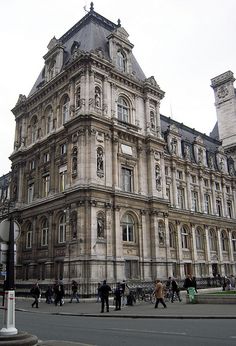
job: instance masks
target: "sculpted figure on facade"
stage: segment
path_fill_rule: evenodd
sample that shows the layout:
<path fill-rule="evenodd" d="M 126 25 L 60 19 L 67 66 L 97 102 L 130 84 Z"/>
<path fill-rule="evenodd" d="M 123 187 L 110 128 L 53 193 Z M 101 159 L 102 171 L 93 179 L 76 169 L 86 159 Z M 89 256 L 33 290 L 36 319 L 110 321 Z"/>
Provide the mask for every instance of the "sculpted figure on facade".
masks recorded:
<path fill-rule="evenodd" d="M 103 215 L 99 214 L 97 218 L 97 237 L 100 238 L 104 238 L 104 219 Z"/>
<path fill-rule="evenodd" d="M 155 176 L 156 186 L 156 190 L 159 191 L 161 190 L 161 180 L 160 167 L 161 166 L 157 165 L 155 167 Z"/>
<path fill-rule="evenodd" d="M 189 145 L 185 145 L 184 150 L 184 155 L 187 160 L 190 160 L 191 159 L 190 152 L 190 146 Z"/>
<path fill-rule="evenodd" d="M 95 89 L 95 107 L 100 108 L 101 108 L 101 92 L 100 88 L 96 86 Z"/>
<path fill-rule="evenodd" d="M 104 175 L 104 157 L 103 150 L 100 146 L 97 150 L 97 174 L 99 177 L 103 177 Z"/>
<path fill-rule="evenodd" d="M 175 137 L 174 136 L 171 140 L 170 145 L 171 149 L 171 153 L 174 155 L 178 154 L 177 153 L 177 141 Z"/>
<path fill-rule="evenodd" d="M 165 243 L 165 235 L 164 228 L 164 224 L 161 220 L 161 222 L 159 222 L 158 230 L 159 242 L 160 245 L 164 245 Z"/>

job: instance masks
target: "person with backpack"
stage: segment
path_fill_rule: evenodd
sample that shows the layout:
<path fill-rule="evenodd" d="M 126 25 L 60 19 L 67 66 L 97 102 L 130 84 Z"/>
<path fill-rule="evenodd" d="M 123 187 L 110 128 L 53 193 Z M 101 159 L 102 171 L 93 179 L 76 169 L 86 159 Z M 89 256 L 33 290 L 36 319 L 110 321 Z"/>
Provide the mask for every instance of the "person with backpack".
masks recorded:
<path fill-rule="evenodd" d="M 108 311 L 109 313 L 109 293 L 111 292 L 111 288 L 110 287 L 106 282 L 106 280 L 104 280 L 103 283 L 100 288 L 101 302 L 101 313 L 105 312 L 104 311 L 104 308 L 106 304 L 107 313 Z"/>
<path fill-rule="evenodd" d="M 32 308 L 33 308 L 35 304 L 36 308 L 40 307 L 38 306 L 40 294 L 40 290 L 38 282 L 36 282 L 32 287 L 30 291 L 31 294 L 34 299 L 33 303 L 32 304 Z"/>
<path fill-rule="evenodd" d="M 72 303 L 72 300 L 75 298 L 78 304 L 80 302 L 79 300 L 78 287 L 78 283 L 74 280 L 72 280 L 71 290 L 72 290 L 71 298 L 69 303 Z"/>

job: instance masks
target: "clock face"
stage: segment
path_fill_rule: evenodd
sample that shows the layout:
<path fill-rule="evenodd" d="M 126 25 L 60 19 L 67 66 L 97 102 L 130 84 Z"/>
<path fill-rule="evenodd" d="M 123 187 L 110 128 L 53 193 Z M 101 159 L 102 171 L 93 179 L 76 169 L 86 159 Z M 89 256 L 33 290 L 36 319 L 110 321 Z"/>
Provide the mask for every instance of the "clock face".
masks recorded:
<path fill-rule="evenodd" d="M 222 86 L 218 89 L 217 94 L 218 98 L 221 99 L 225 98 L 229 93 L 229 92 L 226 86 Z"/>
<path fill-rule="evenodd" d="M 5 242 L 9 242 L 10 225 L 10 221 L 6 219 L 0 223 L 0 241 Z M 16 242 L 18 239 L 20 235 L 20 228 L 19 224 L 15 221 L 13 221 L 14 225 L 14 241 Z"/>

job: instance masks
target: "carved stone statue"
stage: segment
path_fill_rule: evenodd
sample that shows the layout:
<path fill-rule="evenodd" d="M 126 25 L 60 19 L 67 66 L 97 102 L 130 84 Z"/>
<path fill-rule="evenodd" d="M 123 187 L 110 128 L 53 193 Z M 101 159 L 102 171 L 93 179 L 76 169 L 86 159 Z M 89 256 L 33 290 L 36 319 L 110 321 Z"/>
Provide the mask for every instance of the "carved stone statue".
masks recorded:
<path fill-rule="evenodd" d="M 97 218 L 97 237 L 100 238 L 104 238 L 104 221 L 103 216 L 102 218 L 101 216 Z"/>
<path fill-rule="evenodd" d="M 156 165 L 155 170 L 155 174 L 156 186 L 156 190 L 159 191 L 161 190 L 161 178 L 160 169 L 159 165 Z"/>
<path fill-rule="evenodd" d="M 174 136 L 171 140 L 170 144 L 171 148 L 171 153 L 175 155 L 177 154 L 177 141 L 175 137 Z"/>

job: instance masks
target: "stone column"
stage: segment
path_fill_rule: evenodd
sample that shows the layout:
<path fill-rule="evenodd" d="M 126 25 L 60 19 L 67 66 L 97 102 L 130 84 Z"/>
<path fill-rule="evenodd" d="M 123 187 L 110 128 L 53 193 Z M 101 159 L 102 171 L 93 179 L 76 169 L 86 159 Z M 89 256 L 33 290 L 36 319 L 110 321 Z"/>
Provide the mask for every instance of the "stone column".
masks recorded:
<path fill-rule="evenodd" d="M 185 275 L 184 270 L 183 261 L 182 244 L 181 228 L 180 223 L 179 221 L 176 221 L 177 235 L 177 239 L 176 243 L 177 249 L 177 258 L 179 258 L 179 273 L 181 278 L 184 278 Z"/>
<path fill-rule="evenodd" d="M 227 203 L 226 192 L 226 188 L 225 181 L 223 178 L 222 183 L 222 203 L 223 201 L 222 206 L 222 213 L 223 215 L 221 216 L 225 217 L 228 217 Z"/>
<path fill-rule="evenodd" d="M 148 167 L 147 176 L 148 189 L 148 193 L 151 197 L 154 193 L 155 184 L 154 163 L 154 150 L 150 148 L 147 151 L 147 169 Z"/>
<path fill-rule="evenodd" d="M 113 189 L 117 189 L 118 187 L 118 151 L 118 137 L 116 133 L 113 134 L 112 147 L 112 183 Z"/>
<path fill-rule="evenodd" d="M 149 235 L 147 234 L 148 230 L 146 218 L 147 218 L 147 214 L 145 210 L 144 209 L 140 210 L 140 215 L 141 221 L 139 230 L 140 248 L 140 259 L 142 262 L 141 272 L 140 275 L 142 280 L 147 280 L 152 278 L 150 276 L 146 277 L 145 278 L 145 273 L 147 276 L 147 272 L 145 269 L 145 260 L 146 262 L 149 258 L 150 260 L 150 249 L 148 249 L 148 239 L 150 239 L 150 233 Z"/>
<path fill-rule="evenodd" d="M 228 239 L 229 245 L 228 243 L 229 252 L 229 256 L 231 264 L 234 264 L 234 255 L 233 251 L 232 236 L 232 230 L 230 229 L 228 229 Z"/>
<path fill-rule="evenodd" d="M 177 193 L 176 176 L 176 167 L 174 163 L 172 161 L 171 172 L 172 185 L 173 193 L 172 191 L 173 201 L 173 206 L 175 209 L 178 205 L 177 198 Z"/>
<path fill-rule="evenodd" d="M 169 230 L 169 226 L 168 213 L 166 212 L 163 213 L 164 218 L 165 228 L 165 234 L 166 242 L 165 246 L 166 252 L 166 256 L 167 270 L 166 277 L 172 276 L 173 275 L 172 268 L 172 263 L 169 262 L 171 259 L 170 245 Z"/>
<path fill-rule="evenodd" d="M 147 96 L 145 99 L 145 115 L 146 123 L 145 121 L 146 126 L 146 130 L 145 128 L 147 134 L 150 134 L 151 133 L 150 128 L 151 124 L 150 126 L 150 110 L 149 99 Z"/>
<path fill-rule="evenodd" d="M 151 222 L 150 226 L 151 234 L 151 252 L 152 266 L 153 264 L 152 271 L 152 277 L 157 277 L 159 276 L 158 273 L 157 263 L 159 246 L 158 237 L 158 214 L 157 210 L 153 209 L 150 214 L 150 218 Z"/>
<path fill-rule="evenodd" d="M 138 165 L 138 193 L 141 194 L 143 193 L 142 175 L 142 154 L 143 150 L 141 141 L 139 141 L 137 149 Z"/>
<path fill-rule="evenodd" d="M 95 72 L 91 71 L 89 73 L 89 111 L 94 111 L 95 101 L 95 82 L 94 73 Z"/>
<path fill-rule="evenodd" d="M 109 106 L 110 108 L 110 105 L 108 101 L 108 94 L 109 90 L 107 89 L 109 89 L 108 78 L 107 76 L 104 76 L 103 83 L 103 105 L 102 103 L 103 116 L 107 117 L 108 115 L 108 104 Z"/>
<path fill-rule="evenodd" d="M 85 102 L 87 94 L 86 96 L 86 74 L 84 71 L 82 75 L 81 74 L 80 83 L 80 99 L 81 113 L 85 113 L 86 107 L 86 102 Z"/>
<path fill-rule="evenodd" d="M 211 276 L 214 274 L 212 273 L 211 258 L 210 248 L 209 239 L 209 229 L 207 225 L 204 225 L 205 233 L 205 248 L 206 260 L 208 269 L 208 273 L 207 275 Z"/>
<path fill-rule="evenodd" d="M 191 191 L 190 178 L 191 178 L 189 169 L 186 170 L 186 174 L 187 190 L 186 188 L 187 192 L 186 190 L 187 194 L 187 203 L 186 207 L 188 207 L 185 209 L 192 210 L 192 202 Z"/>
<path fill-rule="evenodd" d="M 204 193 L 203 188 L 203 179 L 202 172 L 199 172 L 199 188 L 200 192 L 199 199 L 199 206 L 200 212 L 204 213 L 205 209 Z"/>
<path fill-rule="evenodd" d="M 123 270 L 123 266 L 122 268 L 121 263 L 119 266 L 119 263 L 124 262 L 123 253 L 122 234 L 120 222 L 120 208 L 117 204 L 114 208 L 115 217 L 114 222 L 114 246 L 113 250 L 114 258 L 116 264 L 115 266 L 115 270 L 114 275 L 115 279 L 120 278 L 124 275 Z"/>
<path fill-rule="evenodd" d="M 88 113 L 89 111 L 89 95 L 90 97 L 89 90 L 89 81 L 90 83 L 89 76 L 89 70 L 87 67 L 85 74 L 85 112 Z"/>
<path fill-rule="evenodd" d="M 217 214 L 216 207 L 216 201 L 215 186 L 215 178 L 212 173 L 211 177 L 211 181 L 210 179 L 211 184 L 212 194 L 212 211 L 213 215 L 216 215 Z"/>
<path fill-rule="evenodd" d="M 224 276 L 225 275 L 225 271 L 223 263 L 223 255 L 222 251 L 221 234 L 221 229 L 219 228 L 217 228 L 217 238 L 218 260 L 219 266 L 221 270 L 221 276 Z"/>
<path fill-rule="evenodd" d="M 192 246 L 192 254 L 193 264 L 193 268 L 195 276 L 196 276 L 196 267 L 195 267 L 197 262 L 198 262 L 197 250 L 196 243 L 196 241 L 195 226 L 192 222 L 190 225 L 191 226 L 191 230 Z"/>

